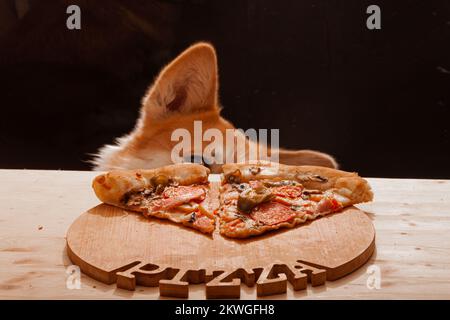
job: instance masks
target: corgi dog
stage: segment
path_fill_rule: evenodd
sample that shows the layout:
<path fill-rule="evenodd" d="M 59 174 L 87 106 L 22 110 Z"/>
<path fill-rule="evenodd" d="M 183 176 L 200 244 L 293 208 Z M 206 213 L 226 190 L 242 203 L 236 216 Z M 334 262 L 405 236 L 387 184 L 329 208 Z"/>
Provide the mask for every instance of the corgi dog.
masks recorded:
<path fill-rule="evenodd" d="M 117 139 L 115 145 L 106 145 L 101 148 L 93 161 L 95 170 L 106 171 L 120 169 L 149 169 L 172 164 L 172 150 L 180 142 L 172 140 L 172 133 L 176 130 L 182 128 L 194 135 L 194 122 L 201 121 L 203 130 L 214 129 L 225 136 L 227 130 L 235 129 L 232 123 L 221 117 L 221 109 L 218 98 L 218 72 L 216 52 L 212 45 L 205 43 L 197 43 L 188 48 L 162 70 L 142 100 L 140 115 L 134 128 L 130 133 Z M 244 136 L 246 146 L 246 150 L 264 148 L 268 148 L 268 153 L 278 152 L 279 162 L 284 164 L 297 165 L 313 165 L 337 168 L 337 163 L 330 155 L 316 151 L 308 150 L 287 150 L 279 148 L 274 150 Z M 225 144 L 223 153 L 231 154 L 232 162 L 245 162 L 245 153 L 229 150 Z M 202 154 L 194 154 L 199 151 L 192 146 L 190 157 L 184 161 L 204 162 Z M 212 173 L 219 173 L 221 169 L 221 164 L 209 164 Z M 235 130 L 237 135 L 245 135 L 241 131 Z M 206 143 L 202 142 L 201 149 L 206 148 Z"/>

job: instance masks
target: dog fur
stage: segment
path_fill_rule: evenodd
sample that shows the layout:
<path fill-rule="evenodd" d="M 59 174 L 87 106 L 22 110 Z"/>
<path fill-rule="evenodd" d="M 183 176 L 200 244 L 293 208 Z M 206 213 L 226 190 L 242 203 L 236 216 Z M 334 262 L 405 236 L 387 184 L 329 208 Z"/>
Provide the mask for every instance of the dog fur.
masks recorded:
<path fill-rule="evenodd" d="M 218 81 L 217 58 L 213 46 L 207 43 L 197 43 L 186 50 L 163 69 L 143 99 L 139 118 L 134 129 L 124 137 L 118 138 L 115 144 L 102 147 L 93 161 L 96 170 L 134 169 L 141 168 L 153 168 L 167 165 L 172 163 L 171 156 L 172 149 L 179 141 L 171 141 L 171 133 L 178 128 L 185 128 L 192 133 L 194 129 L 194 120 L 201 120 L 203 130 L 214 128 L 223 133 L 228 129 L 235 129 L 234 125 L 220 116 L 221 109 L 218 99 Z M 309 150 L 291 150 L 279 149 L 279 157 L 280 163 L 295 165 L 314 165 L 337 168 L 337 163 L 331 156 L 320 152 Z M 220 173 L 220 166 L 214 165 L 210 167 L 213 173 Z M 239 155 L 234 153 L 233 160 L 240 163 L 246 159 L 239 159 Z M 247 144 L 257 143 L 246 139 Z"/>

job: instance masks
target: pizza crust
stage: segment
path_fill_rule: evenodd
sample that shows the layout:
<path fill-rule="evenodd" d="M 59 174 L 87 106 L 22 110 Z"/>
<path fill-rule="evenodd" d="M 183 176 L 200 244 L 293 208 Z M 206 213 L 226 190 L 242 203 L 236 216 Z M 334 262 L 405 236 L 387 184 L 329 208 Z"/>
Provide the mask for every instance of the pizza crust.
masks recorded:
<path fill-rule="evenodd" d="M 98 198 L 103 202 L 113 205 L 123 207 L 121 201 L 124 195 L 131 191 L 150 187 L 152 178 L 160 175 L 164 175 L 180 185 L 186 185 L 207 183 L 210 170 L 203 165 L 191 163 L 184 163 L 165 166 L 157 169 L 127 170 L 118 170 L 105 173 L 98 176 L 93 180 L 92 186 Z"/>
<path fill-rule="evenodd" d="M 333 189 L 337 192 L 350 199 L 352 204 L 371 201 L 373 196 L 370 186 L 366 180 L 360 177 L 354 172 L 348 172 L 325 167 L 313 166 L 294 166 L 286 165 L 265 161 L 259 161 L 251 164 L 247 163 L 228 164 L 222 165 L 223 175 L 223 182 L 229 181 L 230 177 L 238 177 L 240 182 L 247 182 L 251 180 L 260 180 L 264 179 L 277 180 L 294 180 L 300 182 L 306 189 L 314 189 L 322 191 Z"/>

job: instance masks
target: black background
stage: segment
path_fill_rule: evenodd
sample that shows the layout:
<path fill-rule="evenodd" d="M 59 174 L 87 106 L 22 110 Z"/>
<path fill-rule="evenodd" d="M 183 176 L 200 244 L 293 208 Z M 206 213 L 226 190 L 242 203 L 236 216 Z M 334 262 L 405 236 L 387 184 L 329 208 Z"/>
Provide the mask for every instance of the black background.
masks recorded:
<path fill-rule="evenodd" d="M 30 8 L 22 18 L 17 18 L 13 0 L 0 0 L 0 168 L 91 169 L 87 162 L 100 146 L 131 130 L 135 123 L 143 94 L 162 66 L 195 41 L 206 40 L 215 45 L 219 60 L 221 102 L 224 107 L 223 115 L 239 128 L 280 128 L 280 146 L 295 149 L 311 148 L 332 154 L 345 170 L 355 170 L 366 176 L 393 177 L 450 178 L 450 4 L 449 0 L 433 1 L 270 1 L 266 0 L 212 1 L 142 1 L 134 0 L 86 1 L 30 1 Z M 66 6 L 77 3 L 81 8 L 82 31 L 71 31 L 66 28 Z M 371 31 L 366 28 L 366 7 L 371 4 L 380 5 L 382 13 L 382 29 Z"/>
<path fill-rule="evenodd" d="M 47 319 L 60 319 L 62 313 L 70 312 L 70 314 L 79 317 L 85 317 L 87 313 L 98 318 L 113 316 L 128 317 L 135 318 L 150 313 L 160 319 L 262 319 L 286 319 L 301 312 L 302 316 L 314 318 L 318 315 L 350 319 L 357 319 L 360 314 L 369 313 L 373 316 L 380 318 L 389 313 L 400 313 L 406 317 L 421 316 L 428 316 L 430 310 L 447 311 L 450 304 L 448 300 L 441 300 L 437 301 L 427 300 L 344 300 L 259 300 L 255 301 L 223 300 L 137 300 L 130 299 L 126 300 L 98 300 L 94 301 L 84 300 L 80 301 L 68 300 L 49 301 L 37 300 L 15 301 L 1 299 L 0 304 L 3 312 L 11 311 L 20 316 L 34 316 L 38 313 L 45 314 Z M 276 314 L 242 314 L 226 315 L 209 312 L 207 316 L 199 315 L 175 315 L 176 308 L 187 307 L 207 307 L 220 311 L 220 305 L 259 305 L 263 306 L 274 305 Z"/>

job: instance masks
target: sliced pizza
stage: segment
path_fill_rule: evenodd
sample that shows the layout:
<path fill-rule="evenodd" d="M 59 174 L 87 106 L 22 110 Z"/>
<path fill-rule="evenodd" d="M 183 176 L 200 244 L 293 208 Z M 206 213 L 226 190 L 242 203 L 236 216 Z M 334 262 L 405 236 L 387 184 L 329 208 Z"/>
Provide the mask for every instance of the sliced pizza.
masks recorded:
<path fill-rule="evenodd" d="M 98 198 L 105 203 L 129 210 L 140 212 L 147 217 L 155 217 L 169 220 L 190 227 L 207 234 L 211 234 L 215 228 L 215 218 L 211 204 L 208 179 L 209 169 L 199 164 L 185 163 L 187 164 L 177 164 L 149 170 L 121 170 L 113 171 L 97 176 L 93 182 L 93 188 Z"/>
<path fill-rule="evenodd" d="M 235 238 L 244 238 L 262 234 L 271 230 L 282 228 L 291 228 L 308 220 L 313 220 L 319 217 L 339 211 L 354 204 L 371 201 L 373 197 L 369 184 L 355 173 L 347 172 L 323 167 L 309 166 L 291 166 L 267 162 L 258 162 L 254 164 L 227 164 L 223 166 L 223 178 L 220 193 L 220 206 L 217 212 L 220 218 L 220 233 L 225 236 Z"/>

